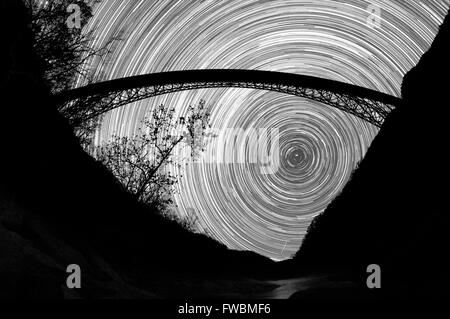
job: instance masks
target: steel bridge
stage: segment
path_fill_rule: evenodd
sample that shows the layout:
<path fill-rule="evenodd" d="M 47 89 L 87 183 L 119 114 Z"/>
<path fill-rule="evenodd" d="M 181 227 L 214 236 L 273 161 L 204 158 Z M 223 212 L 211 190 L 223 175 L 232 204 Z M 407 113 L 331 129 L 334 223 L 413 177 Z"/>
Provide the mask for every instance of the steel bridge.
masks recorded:
<path fill-rule="evenodd" d="M 268 71 L 246 70 L 235 70 L 207 69 L 203 70 L 176 71 L 128 77 L 93 84 L 67 91 L 55 96 L 57 104 L 64 105 L 61 110 L 75 125 L 94 118 L 106 112 L 129 103 L 159 95 L 193 89 L 233 87 L 266 90 L 289 94 L 320 102 L 339 109 L 358 117 L 380 128 L 387 115 L 402 102 L 399 98 L 373 90 L 345 83 L 310 76 Z"/>

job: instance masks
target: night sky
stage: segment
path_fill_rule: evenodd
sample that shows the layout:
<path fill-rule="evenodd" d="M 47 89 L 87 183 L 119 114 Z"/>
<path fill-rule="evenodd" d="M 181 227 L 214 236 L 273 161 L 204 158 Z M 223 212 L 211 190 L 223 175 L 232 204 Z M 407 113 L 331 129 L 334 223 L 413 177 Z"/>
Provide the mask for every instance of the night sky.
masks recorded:
<path fill-rule="evenodd" d="M 119 36 L 123 39 L 115 44 L 109 63 L 93 63 L 100 80 L 104 80 L 157 72 L 197 69 L 244 69 L 277 71 L 315 76 L 350 83 L 398 96 L 404 74 L 413 67 L 431 44 L 448 8 L 449 0 L 376 1 L 326 0 L 238 0 L 232 1 L 102 0 L 86 30 L 96 28 L 96 45 L 100 46 L 113 36 Z M 321 212 L 342 189 L 378 131 L 376 127 L 356 117 L 320 103 L 281 93 L 250 89 L 221 88 L 188 91 L 160 96 L 130 104 L 106 114 L 96 138 L 96 144 L 108 140 L 112 134 L 128 136 L 136 133 L 144 116 L 155 106 L 163 104 L 175 107 L 181 117 L 189 105 L 204 99 L 211 113 L 212 134 L 207 138 L 207 150 L 197 162 L 184 165 L 179 172 L 183 177 L 177 185 L 176 208 L 181 216 L 190 210 L 198 214 L 201 225 L 215 238 L 234 249 L 248 249 L 277 260 L 289 258 L 299 247 L 312 218 Z M 249 163 L 253 145 L 241 139 L 240 151 L 229 146 L 232 136 L 230 128 L 266 128 L 279 130 L 279 169 L 271 174 L 264 174 L 258 164 Z M 211 152 L 232 158 L 241 158 L 238 162 L 221 158 L 223 163 L 211 163 Z"/>

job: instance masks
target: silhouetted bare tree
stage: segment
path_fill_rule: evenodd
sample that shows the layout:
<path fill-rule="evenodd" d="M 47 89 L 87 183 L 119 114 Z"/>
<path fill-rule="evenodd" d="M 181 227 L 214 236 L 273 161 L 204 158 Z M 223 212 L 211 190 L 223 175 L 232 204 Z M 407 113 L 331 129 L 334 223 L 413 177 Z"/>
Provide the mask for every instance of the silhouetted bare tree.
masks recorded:
<path fill-rule="evenodd" d="M 173 169 L 181 166 L 180 160 L 175 160 L 173 156 L 173 149 L 182 142 L 186 146 L 190 147 L 190 155 L 195 158 L 205 147 L 205 138 L 210 116 L 205 107 L 205 103 L 202 99 L 196 106 L 189 106 L 186 118 L 175 119 L 175 109 L 162 105 L 156 107 L 148 118 L 144 119 L 143 128 L 138 133 L 131 137 L 122 137 L 114 135 L 110 141 L 98 147 L 96 151 L 96 158 L 106 165 L 129 192 L 135 195 L 139 201 L 163 211 L 172 203 L 174 189 L 173 186 L 176 182 L 178 177 L 172 173 Z"/>
<path fill-rule="evenodd" d="M 92 46 L 93 35 L 92 31 L 83 33 L 82 29 L 92 16 L 92 6 L 100 0 L 72 1 L 74 0 L 50 0 L 46 1 L 32 0 L 24 0 L 31 12 L 31 25 L 33 36 L 33 45 L 36 52 L 42 61 L 41 70 L 53 93 L 57 93 L 71 88 L 75 80 L 80 76 L 87 78 L 90 76 L 90 71 L 86 62 L 95 56 L 101 57 L 106 54 L 106 48 L 96 48 Z M 79 24 L 70 25 L 71 20 L 71 7 L 75 12 L 76 8 L 69 6 L 77 5 L 79 9 Z"/>
<path fill-rule="evenodd" d="M 96 61 L 96 65 L 107 63 L 112 43 L 119 39 L 119 37 L 112 38 L 102 47 L 94 46 L 94 28 L 87 32 L 82 29 L 93 15 L 93 6 L 102 0 L 23 0 L 31 13 L 31 26 L 33 37 L 33 46 L 41 63 L 40 68 L 44 79 L 54 94 L 73 88 L 77 81 L 88 84 L 96 81 L 102 74 L 92 68 L 92 62 Z M 86 149 L 91 143 L 91 138 L 98 126 L 100 119 L 96 118 L 75 125 L 74 129 L 82 145 Z M 73 113 L 87 109 L 75 104 L 57 105 L 59 111 L 70 121 Z"/>

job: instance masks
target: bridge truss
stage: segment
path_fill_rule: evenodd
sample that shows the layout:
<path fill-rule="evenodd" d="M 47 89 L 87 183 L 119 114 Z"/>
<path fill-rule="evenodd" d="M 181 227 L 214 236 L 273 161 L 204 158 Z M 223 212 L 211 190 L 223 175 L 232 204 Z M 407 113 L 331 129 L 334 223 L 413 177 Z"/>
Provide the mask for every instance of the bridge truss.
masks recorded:
<path fill-rule="evenodd" d="M 94 118 L 111 110 L 130 103 L 160 95 L 188 90 L 211 88 L 243 88 L 273 91 L 292 95 L 320 102 L 358 117 L 378 127 L 382 125 L 385 119 L 394 108 L 400 104 L 401 99 L 383 93 L 344 83 L 307 76 L 286 73 L 263 71 L 237 70 L 194 70 L 190 71 L 178 71 L 137 76 L 93 84 L 88 86 L 68 91 L 56 97 L 58 102 L 64 104 L 62 111 L 75 125 Z"/>

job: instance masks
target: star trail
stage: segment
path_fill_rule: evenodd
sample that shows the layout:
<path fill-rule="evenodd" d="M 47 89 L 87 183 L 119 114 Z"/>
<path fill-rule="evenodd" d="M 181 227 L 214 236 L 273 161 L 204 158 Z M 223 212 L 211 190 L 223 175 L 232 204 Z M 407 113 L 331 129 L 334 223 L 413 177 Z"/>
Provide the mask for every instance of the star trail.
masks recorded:
<path fill-rule="evenodd" d="M 109 61 L 92 61 L 99 80 L 106 80 L 156 72 L 198 69 L 244 69 L 276 71 L 308 75 L 345 82 L 399 96 L 403 76 L 418 62 L 421 55 L 429 48 L 448 9 L 449 0 L 423 1 L 286 0 L 186 1 L 154 0 L 102 0 L 85 30 L 94 29 L 96 38 L 94 45 L 101 46 L 114 36 L 122 39 L 114 43 Z M 200 224 L 213 237 L 231 248 L 251 250 L 276 260 L 288 259 L 298 248 L 313 217 L 319 214 L 342 189 L 378 132 L 378 128 L 351 115 L 320 103 L 285 94 L 260 90 L 231 88 L 219 88 L 187 91 L 160 96 L 127 105 L 105 114 L 95 142 L 100 145 L 114 134 L 129 136 L 137 132 L 144 117 L 155 106 L 163 104 L 175 107 L 178 115 L 185 114 L 188 106 L 204 98 L 211 114 L 212 133 L 207 139 L 207 148 L 200 158 L 181 167 L 178 173 L 183 176 L 177 185 L 175 200 L 180 216 L 192 211 L 198 215 Z M 263 173 L 259 164 L 249 161 L 255 146 L 243 138 L 232 148 L 232 129 L 265 128 L 278 130 L 279 168 L 271 174 Z M 228 159 L 215 162 L 210 160 L 213 153 Z"/>

